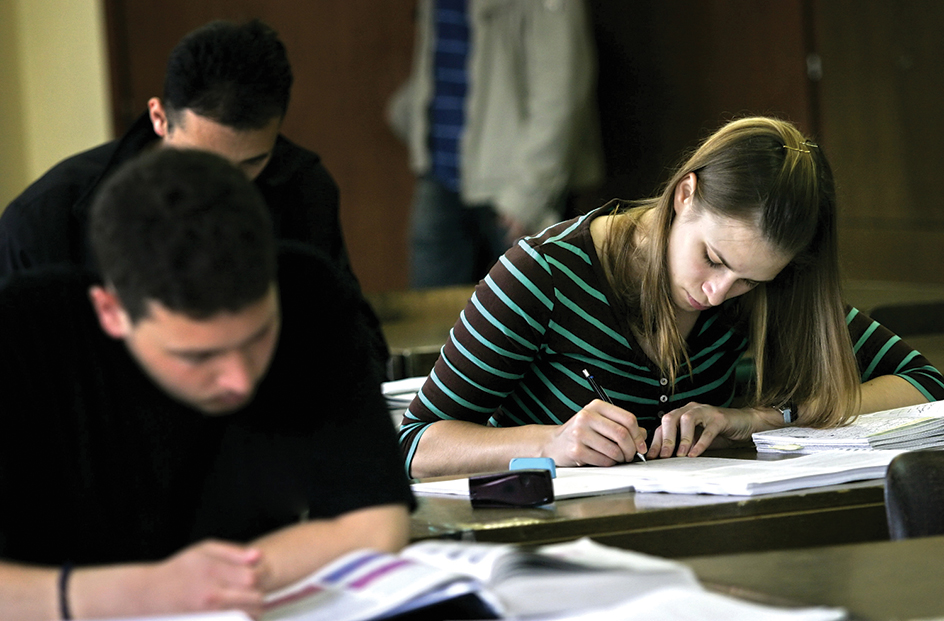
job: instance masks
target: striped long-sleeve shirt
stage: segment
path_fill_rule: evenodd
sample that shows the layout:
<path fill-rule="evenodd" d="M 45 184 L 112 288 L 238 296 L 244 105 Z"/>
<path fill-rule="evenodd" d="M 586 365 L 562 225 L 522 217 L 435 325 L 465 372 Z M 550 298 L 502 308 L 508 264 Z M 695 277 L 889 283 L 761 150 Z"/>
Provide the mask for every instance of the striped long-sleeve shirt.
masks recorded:
<path fill-rule="evenodd" d="M 507 252 L 479 285 L 455 325 L 430 376 L 411 405 L 400 427 L 400 443 L 408 473 L 422 431 L 430 424 L 440 420 L 457 419 L 500 427 L 534 424 L 562 424 L 596 396 L 581 371 L 588 368 L 616 404 L 634 414 L 651 435 L 662 414 L 692 401 L 725 407 L 731 405 L 735 395 L 735 369 L 748 347 L 746 333 L 726 320 L 725 305 L 702 312 L 687 340 L 692 372 L 679 373 L 673 387 L 648 358 L 631 333 L 618 320 L 611 302 L 615 295 L 608 284 L 590 234 L 590 221 L 605 211 L 601 210 L 551 227 L 538 236 L 521 240 Z M 880 375 L 897 374 L 908 381 L 930 400 L 944 399 L 944 377 L 927 360 L 895 335 L 855 309 L 850 309 L 847 320 L 863 382 Z"/>

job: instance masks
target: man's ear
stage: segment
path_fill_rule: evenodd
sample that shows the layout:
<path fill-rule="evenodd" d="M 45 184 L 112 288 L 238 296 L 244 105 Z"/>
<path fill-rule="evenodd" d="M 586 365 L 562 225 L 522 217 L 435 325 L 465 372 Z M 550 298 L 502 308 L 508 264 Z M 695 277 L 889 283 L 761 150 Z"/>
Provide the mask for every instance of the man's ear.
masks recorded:
<path fill-rule="evenodd" d="M 116 294 L 110 289 L 97 285 L 89 288 L 89 297 L 95 311 L 101 327 L 106 334 L 115 339 L 123 339 L 131 332 L 132 324 L 128 315 Z"/>
<path fill-rule="evenodd" d="M 697 183 L 697 176 L 693 171 L 684 176 L 676 186 L 674 194 L 674 208 L 677 216 L 681 216 L 684 211 L 692 206 L 694 198 L 694 194 Z"/>
<path fill-rule="evenodd" d="M 166 111 L 159 97 L 153 97 L 148 100 L 148 112 L 154 133 L 163 138 L 167 137 L 168 129 L 168 121 Z"/>

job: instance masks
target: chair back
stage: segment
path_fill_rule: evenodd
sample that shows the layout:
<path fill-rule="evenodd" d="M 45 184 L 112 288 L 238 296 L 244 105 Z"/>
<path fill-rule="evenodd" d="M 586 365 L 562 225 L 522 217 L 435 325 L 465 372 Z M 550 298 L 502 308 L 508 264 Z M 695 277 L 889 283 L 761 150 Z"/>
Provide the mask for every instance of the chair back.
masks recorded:
<path fill-rule="evenodd" d="M 902 453 L 892 460 L 886 473 L 885 490 L 885 502 L 890 538 L 896 540 L 944 534 L 944 450 L 927 450 Z"/>

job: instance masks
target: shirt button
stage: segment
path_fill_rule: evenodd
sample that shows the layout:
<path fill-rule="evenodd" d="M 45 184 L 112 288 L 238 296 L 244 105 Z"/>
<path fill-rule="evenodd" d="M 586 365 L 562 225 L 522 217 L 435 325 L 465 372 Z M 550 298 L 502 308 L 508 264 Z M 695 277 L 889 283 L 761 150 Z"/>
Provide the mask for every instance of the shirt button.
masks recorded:
<path fill-rule="evenodd" d="M 665 395 L 661 395 L 659 398 L 660 403 L 665 403 L 668 401 L 668 397 Z"/>
<path fill-rule="evenodd" d="M 664 378 L 664 377 L 660 379 L 660 385 L 664 386 L 668 384 L 668 382 L 667 378 Z"/>
<path fill-rule="evenodd" d="M 657 412 L 657 416 L 660 418 L 664 416 L 665 412 L 661 410 Z"/>

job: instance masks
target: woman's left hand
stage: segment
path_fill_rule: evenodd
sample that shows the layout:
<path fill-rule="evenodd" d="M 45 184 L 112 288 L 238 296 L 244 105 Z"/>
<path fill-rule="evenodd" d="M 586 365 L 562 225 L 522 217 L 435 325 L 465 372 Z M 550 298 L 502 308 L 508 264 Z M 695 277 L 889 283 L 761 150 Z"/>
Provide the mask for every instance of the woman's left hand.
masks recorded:
<path fill-rule="evenodd" d="M 722 408 L 693 402 L 663 415 L 660 427 L 655 430 L 646 458 L 681 456 L 699 456 L 716 442 L 749 440 L 754 431 L 771 427 L 764 413 L 755 409 Z"/>

